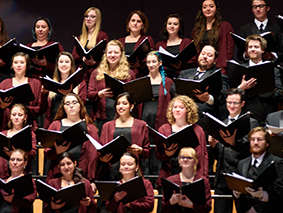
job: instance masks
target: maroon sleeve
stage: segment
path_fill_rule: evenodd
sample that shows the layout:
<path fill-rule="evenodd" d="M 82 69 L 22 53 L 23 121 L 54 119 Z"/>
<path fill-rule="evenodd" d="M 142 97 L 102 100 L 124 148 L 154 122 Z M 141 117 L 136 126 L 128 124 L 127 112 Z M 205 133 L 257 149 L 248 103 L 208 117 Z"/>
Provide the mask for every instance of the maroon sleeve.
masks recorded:
<path fill-rule="evenodd" d="M 37 150 L 36 146 L 37 142 L 35 133 L 33 131 L 31 132 L 32 136 L 32 142 L 31 140 L 32 145 L 32 149 L 26 152 L 28 157 L 28 161 L 30 161 L 34 159 L 36 154 Z"/>
<path fill-rule="evenodd" d="M 41 82 L 39 80 L 31 78 L 28 78 L 28 81 L 30 85 L 35 98 L 36 99 L 30 102 L 28 107 L 29 109 L 29 117 L 33 119 L 37 119 L 38 116 L 42 114 L 41 111 Z"/>
<path fill-rule="evenodd" d="M 149 156 L 150 147 L 148 146 L 150 145 L 149 138 L 148 129 L 145 122 L 138 119 L 134 119 L 134 122 L 131 131 L 132 144 L 136 144 L 141 147 L 144 148 L 140 157 L 144 159 L 148 158 Z"/>
<path fill-rule="evenodd" d="M 87 86 L 85 80 L 84 80 L 77 86 L 79 87 L 78 90 L 78 94 L 81 99 L 82 100 L 84 104 L 86 104 L 87 96 Z"/>
<path fill-rule="evenodd" d="M 209 164 L 208 160 L 208 156 L 206 144 L 206 139 L 205 134 L 202 128 L 196 124 L 194 124 L 193 127 L 199 142 L 199 144 L 195 149 L 197 153 L 198 159 L 198 164 L 197 173 L 201 176 L 208 177 L 208 164 Z"/>
<path fill-rule="evenodd" d="M 84 182 L 86 194 L 86 198 L 87 197 L 91 198 L 91 204 L 89 206 L 85 207 L 86 206 L 80 206 L 85 208 L 83 209 L 85 210 L 86 208 L 87 213 L 95 213 L 96 211 L 96 204 L 94 198 L 94 193 L 91 186 L 89 181 L 86 179 L 85 178 Z M 79 211 L 81 212 L 85 212 L 85 211 Z"/>
<path fill-rule="evenodd" d="M 79 168 L 80 168 L 86 173 L 87 177 L 89 180 L 93 180 L 96 178 L 96 174 L 97 166 L 98 155 L 97 151 L 89 140 L 83 143 L 81 152 L 80 157 L 79 164 Z M 92 124 L 88 124 L 88 134 L 94 138 L 95 140 L 99 141 L 99 137 L 97 132 L 97 128 Z"/>
<path fill-rule="evenodd" d="M 145 187 L 146 188 L 147 196 L 144 197 L 140 199 L 136 200 L 132 202 L 130 202 L 130 207 L 132 211 L 132 212 L 139 213 L 151 212 L 153 210 L 154 204 L 154 196 L 153 187 L 149 180 L 143 179 Z"/>
<path fill-rule="evenodd" d="M 89 100 L 93 102 L 99 100 L 97 99 L 101 99 L 98 96 L 99 89 L 98 86 L 98 82 L 96 78 L 97 74 L 98 74 L 97 69 L 93 71 L 90 77 L 90 78 L 88 90 L 88 94 L 87 95 Z"/>
<path fill-rule="evenodd" d="M 32 205 L 37 195 L 37 191 L 35 182 L 36 181 L 32 180 L 33 181 L 33 185 L 34 191 L 32 194 L 25 196 L 27 197 L 21 198 L 13 197 L 12 201 L 12 205 L 20 208 L 31 208 Z"/>
<path fill-rule="evenodd" d="M 226 21 L 223 21 L 220 26 L 220 30 L 218 44 L 218 51 L 219 55 L 218 56 L 218 60 L 216 64 L 216 67 L 221 67 L 221 72 L 226 75 L 227 75 L 227 60 L 231 60 L 233 56 L 234 46 L 234 41 L 230 33 L 231 32 L 233 33 L 234 31 L 231 25 L 231 24 Z"/>

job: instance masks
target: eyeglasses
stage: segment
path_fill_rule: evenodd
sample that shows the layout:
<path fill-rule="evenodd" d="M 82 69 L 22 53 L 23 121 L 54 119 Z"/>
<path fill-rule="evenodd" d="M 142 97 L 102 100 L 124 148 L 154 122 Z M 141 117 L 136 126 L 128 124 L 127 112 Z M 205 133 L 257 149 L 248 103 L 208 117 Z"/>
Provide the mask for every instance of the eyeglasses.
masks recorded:
<path fill-rule="evenodd" d="M 182 160 L 193 160 L 194 158 L 190 156 L 179 156 L 179 159 Z"/>
<path fill-rule="evenodd" d="M 74 101 L 70 102 L 68 101 L 64 103 L 64 105 L 69 107 L 71 104 L 74 105 L 80 102 L 78 101 Z"/>
<path fill-rule="evenodd" d="M 265 138 L 255 138 L 253 137 L 252 136 L 251 141 L 255 142 L 253 141 L 257 141 L 260 142 L 265 140 Z"/>
<path fill-rule="evenodd" d="M 232 104 L 236 106 L 240 104 L 242 102 L 236 102 L 229 101 L 225 102 L 229 105 L 233 105 Z"/>
<path fill-rule="evenodd" d="M 267 5 L 263 4 L 259 4 L 261 5 L 253 5 L 252 8 L 256 10 L 258 7 L 261 9 L 265 7 Z"/>
<path fill-rule="evenodd" d="M 97 17 L 93 15 L 89 16 L 90 15 L 85 15 L 84 17 L 85 19 L 89 18 L 93 19 Z"/>
<path fill-rule="evenodd" d="M 24 159 L 16 158 L 11 158 L 10 161 L 13 162 L 13 161 L 22 162 L 23 160 Z"/>

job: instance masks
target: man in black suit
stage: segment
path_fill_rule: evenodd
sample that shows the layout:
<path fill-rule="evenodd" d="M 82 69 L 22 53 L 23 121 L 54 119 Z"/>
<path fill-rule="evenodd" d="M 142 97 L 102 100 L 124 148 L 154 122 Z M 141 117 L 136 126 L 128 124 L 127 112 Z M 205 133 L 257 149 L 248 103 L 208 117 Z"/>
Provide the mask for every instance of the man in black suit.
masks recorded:
<path fill-rule="evenodd" d="M 221 134 L 222 138 L 231 146 L 227 147 L 217 141 L 211 136 L 208 137 L 208 140 L 212 148 L 212 152 L 214 156 L 217 161 L 216 171 L 214 181 L 214 189 L 216 195 L 232 195 L 232 190 L 229 189 L 225 179 L 223 173 L 230 173 L 234 172 L 237 168 L 239 160 L 246 158 L 250 155 L 249 150 L 249 145 L 247 136 L 244 137 L 236 141 L 235 138 L 235 134 L 227 132 L 226 133 L 222 132 Z M 238 119 L 241 114 L 242 108 L 245 103 L 244 91 L 239 88 L 231 88 L 226 91 L 227 96 L 226 101 L 226 107 L 229 112 L 229 116 L 222 121 L 226 124 L 229 124 Z M 233 211 L 233 199 L 215 199 L 214 204 L 214 212 L 221 213 L 228 213 Z M 254 119 L 250 117 L 250 130 L 258 126 L 258 122 Z"/>
<path fill-rule="evenodd" d="M 272 112 L 277 111 L 277 107 L 278 103 L 281 99 L 282 87 L 280 76 L 280 71 L 276 68 L 274 68 L 275 85 L 275 89 L 274 91 L 256 95 L 255 96 L 251 96 L 247 94 L 250 89 L 255 86 L 257 79 L 253 78 L 246 80 L 244 75 L 241 82 L 242 83 L 238 86 L 246 92 L 246 97 L 245 99 L 246 103 L 243 111 L 247 112 L 248 111 L 252 112 L 253 117 L 258 121 L 260 126 L 264 126 L 265 124 L 266 115 Z M 247 37 L 246 42 L 247 52 L 249 56 L 250 60 L 242 65 L 249 66 L 253 66 L 263 64 L 262 57 L 267 45 L 266 40 L 260 36 L 256 34 Z"/>
<path fill-rule="evenodd" d="M 203 127 L 203 116 L 202 112 L 208 112 L 216 117 L 219 117 L 219 109 L 225 102 L 225 92 L 229 87 L 228 79 L 226 75 L 221 74 L 222 89 L 218 92 L 211 94 L 209 94 L 208 90 L 203 92 L 197 89 L 193 90 L 195 96 L 197 100 L 196 102 L 199 108 L 199 119 L 198 124 Z M 214 48 L 214 47 L 210 45 L 205 45 L 202 49 L 198 57 L 198 68 L 194 68 L 181 71 L 181 72 L 178 78 L 191 79 L 204 79 L 211 75 L 216 69 L 215 65 L 217 61 L 218 52 Z"/>
<path fill-rule="evenodd" d="M 277 63 L 281 63 L 283 60 L 283 39 L 281 31 L 279 25 L 275 23 L 270 22 L 267 17 L 267 14 L 270 9 L 270 5 L 268 0 L 251 0 L 251 8 L 252 12 L 254 15 L 254 21 L 243 26 L 239 29 L 239 35 L 245 38 L 253 34 L 259 34 L 271 31 L 273 36 L 274 43 L 273 47 L 270 52 L 265 52 L 263 56 L 264 61 L 265 60 L 273 60 L 277 62 Z M 244 53 L 238 50 L 238 58 L 241 60 L 248 60 L 249 56 L 248 56 L 247 52 Z"/>
<path fill-rule="evenodd" d="M 274 181 L 269 181 L 264 188 L 260 186 L 257 190 L 250 187 L 245 187 L 248 194 L 242 194 L 236 191 L 232 191 L 236 199 L 236 207 L 238 213 L 251 212 L 258 212 L 267 213 L 282 212 L 283 190 L 283 159 L 275 156 L 267 152 L 270 142 L 270 136 L 267 130 L 262 127 L 257 127 L 252 129 L 248 135 L 248 139 L 250 143 L 250 151 L 251 155 L 245 159 L 241 160 L 238 165 L 238 173 L 243 176 L 254 180 L 272 163 L 274 163 L 276 172 L 276 177 Z M 274 177 L 270 177 L 271 180 Z"/>

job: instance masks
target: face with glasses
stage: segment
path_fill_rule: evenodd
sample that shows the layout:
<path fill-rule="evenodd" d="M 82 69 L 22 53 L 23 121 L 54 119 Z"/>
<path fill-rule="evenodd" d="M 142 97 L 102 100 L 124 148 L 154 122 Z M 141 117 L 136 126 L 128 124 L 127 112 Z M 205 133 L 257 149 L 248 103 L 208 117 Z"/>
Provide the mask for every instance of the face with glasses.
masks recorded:
<path fill-rule="evenodd" d="M 250 152 L 254 155 L 259 156 L 266 152 L 267 148 L 269 145 L 265 139 L 265 133 L 262 131 L 256 131 L 258 132 L 254 132 L 250 137 Z"/>
<path fill-rule="evenodd" d="M 24 171 L 24 167 L 27 165 L 27 161 L 24 160 L 24 158 L 23 154 L 17 151 L 13 153 L 12 153 L 10 157 L 9 164 L 10 169 L 12 173 L 20 173 Z"/>
<path fill-rule="evenodd" d="M 227 109 L 229 112 L 230 117 L 232 117 L 232 118 L 240 114 L 241 112 L 241 110 L 245 103 L 243 100 L 241 103 L 241 98 L 239 94 L 234 94 L 232 95 L 228 95 L 226 101 L 226 105 Z"/>
<path fill-rule="evenodd" d="M 162 64 L 162 61 L 159 61 L 157 56 L 155 55 L 148 55 L 147 58 L 146 62 L 149 72 L 152 73 L 159 72 L 159 68 Z"/>
<path fill-rule="evenodd" d="M 193 169 L 196 164 L 196 162 L 193 156 L 192 157 L 192 153 L 188 150 L 184 150 L 182 151 L 181 149 L 181 152 L 178 158 L 179 159 L 179 163 L 182 168 L 182 169 L 187 168 L 191 168 Z"/>
<path fill-rule="evenodd" d="M 79 102 L 76 98 L 75 96 L 69 95 L 65 97 L 64 105 L 64 109 L 68 117 L 68 115 L 74 115 L 79 114 L 80 110 L 80 106 Z"/>
<path fill-rule="evenodd" d="M 97 15 L 95 11 L 96 10 L 92 10 L 90 11 L 84 16 L 85 22 L 87 28 L 90 29 L 94 28 L 96 25 Z"/>
<path fill-rule="evenodd" d="M 270 7 L 266 5 L 265 1 L 261 0 L 254 0 L 252 3 L 252 11 L 254 15 L 254 17 L 258 20 L 262 22 L 267 19 L 267 13 L 270 9 Z"/>

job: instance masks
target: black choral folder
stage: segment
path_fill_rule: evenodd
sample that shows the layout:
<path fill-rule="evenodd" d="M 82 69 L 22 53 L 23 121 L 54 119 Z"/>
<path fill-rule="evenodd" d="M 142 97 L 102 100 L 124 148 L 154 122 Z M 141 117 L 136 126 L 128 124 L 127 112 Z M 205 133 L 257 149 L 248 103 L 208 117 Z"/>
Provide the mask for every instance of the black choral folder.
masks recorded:
<path fill-rule="evenodd" d="M 249 194 L 248 193 L 245 189 L 246 185 L 254 189 L 259 189 L 257 188 L 261 187 L 265 188 L 273 184 L 277 177 L 277 173 L 275 168 L 274 161 L 272 161 L 268 167 L 261 173 L 258 176 L 255 180 L 254 180 L 247 178 L 235 173 L 230 174 L 228 173 L 224 174 L 225 176 L 226 181 L 228 185 L 229 189 L 237 191 L 245 194 Z"/>
<path fill-rule="evenodd" d="M 264 32 L 259 35 L 266 39 L 267 43 L 267 47 L 266 51 L 270 52 L 271 51 L 276 48 L 276 44 L 273 37 L 273 33 L 271 32 Z M 244 38 L 239 35 L 230 32 L 231 35 L 237 47 L 241 52 L 245 52 L 245 48 L 246 38 Z"/>
<path fill-rule="evenodd" d="M 187 95 L 188 96 L 196 101 L 200 101 L 194 96 L 193 89 L 197 89 L 201 91 L 202 92 L 207 92 L 206 88 L 209 86 L 208 90 L 209 94 L 216 94 L 220 92 L 222 88 L 221 69 L 219 68 L 212 73 L 207 77 L 203 79 L 199 79 L 197 80 L 180 78 L 178 79 L 174 79 L 176 91 L 177 94 Z"/>
<path fill-rule="evenodd" d="M 80 201 L 81 199 L 86 197 L 85 186 L 83 182 L 80 182 L 74 185 L 69 186 L 62 188 L 58 190 L 39 179 L 36 179 L 36 184 L 39 195 L 39 198 L 46 203 L 49 204 L 51 203 L 51 198 L 53 197 L 55 201 L 57 200 L 61 200 L 61 203 L 66 202 L 65 206 L 60 209 L 61 212 L 65 211 L 72 208 L 80 206 Z"/>
<path fill-rule="evenodd" d="M 13 55 L 18 52 L 17 49 L 16 39 L 14 38 L 12 39 L 11 39 L 7 42 L 1 47 L 0 48 L 0 58 L 4 61 L 2 62 L 8 63 L 10 62 Z"/>
<path fill-rule="evenodd" d="M 104 53 L 105 48 L 107 43 L 105 39 L 104 40 L 100 40 L 96 45 L 96 46 L 87 51 L 85 49 L 81 44 L 76 36 L 73 36 L 74 43 L 77 52 L 81 59 L 82 58 L 85 56 L 88 59 L 90 59 L 90 56 L 92 56 L 94 61 L 101 61 L 101 59 Z"/>
<path fill-rule="evenodd" d="M 57 57 L 59 53 L 59 42 L 55 42 L 45 47 L 39 48 L 41 49 L 36 50 L 23 44 L 19 43 L 18 47 L 18 51 L 27 53 L 30 57 L 32 60 L 32 58 L 43 59 L 43 56 L 45 56 L 46 60 L 50 62 L 55 63 Z"/>
<path fill-rule="evenodd" d="M 110 76 L 104 72 L 106 88 L 110 88 L 110 89 L 113 93 L 113 97 L 111 97 L 115 100 L 118 95 L 124 92 L 126 92 L 130 93 L 133 97 L 135 104 L 137 104 L 153 100 L 152 87 L 150 82 L 150 78 L 147 76 L 142 77 L 131 81 L 126 83 Z"/>
<path fill-rule="evenodd" d="M 71 142 L 71 144 L 69 148 L 69 150 L 79 145 L 88 140 L 88 139 L 85 134 L 86 132 L 87 134 L 87 128 L 85 122 L 86 121 L 82 121 L 78 123 L 72 126 L 71 126 L 63 131 L 48 130 L 41 128 L 37 128 L 36 131 L 37 141 L 40 142 L 43 147 L 51 147 L 54 145 L 54 141 L 56 141 L 57 145 L 62 145 L 63 141 Z"/>
<path fill-rule="evenodd" d="M 282 34 L 283 32 L 283 16 L 281 15 L 276 15 L 277 20 L 280 27 Z"/>
<path fill-rule="evenodd" d="M 128 147 L 132 145 L 131 144 L 123 135 L 117 137 L 106 144 L 102 146 L 102 145 L 88 134 L 86 134 L 86 135 L 90 141 L 97 150 L 97 151 L 101 153 L 101 156 L 103 156 L 109 153 L 110 153 L 114 156 L 113 157 L 110 161 L 111 164 L 115 163 L 120 160 L 121 156 L 126 152 Z"/>
<path fill-rule="evenodd" d="M 230 146 L 229 144 L 225 142 L 223 138 L 220 135 L 219 131 L 222 130 L 226 135 L 226 131 L 227 129 L 232 136 L 237 128 L 237 130 L 235 138 L 236 141 L 240 139 L 246 135 L 250 132 L 250 112 L 248 112 L 242 115 L 237 119 L 228 125 L 218 119 L 212 115 L 206 112 L 203 112 L 204 125 L 204 129 L 205 129 L 208 135 L 210 135 L 226 146 Z"/>
<path fill-rule="evenodd" d="M 243 75 L 245 75 L 245 80 L 249 80 L 251 78 L 256 78 L 256 85 L 250 89 L 245 91 L 246 92 L 246 96 L 251 97 L 256 95 L 274 91 L 275 87 L 274 65 L 274 63 L 270 61 L 267 61 L 259 65 L 252 66 L 248 66 L 242 65 L 237 62 L 233 60 L 231 60 L 227 62 L 227 68 L 229 83 L 231 88 L 235 88 L 239 86 L 241 83 Z"/>
<path fill-rule="evenodd" d="M 158 147 L 162 148 L 164 147 L 163 144 L 166 144 L 167 148 L 171 146 L 173 143 L 177 143 L 178 145 L 178 149 L 173 156 L 179 155 L 178 154 L 180 149 L 182 149 L 184 147 L 190 147 L 194 148 L 199 145 L 199 142 L 192 125 L 189 125 L 185 127 L 179 131 L 174 133 L 167 137 L 157 131 L 148 125 L 147 125 L 149 132 L 152 137 L 153 141 L 157 146 Z"/>
<path fill-rule="evenodd" d="M 186 195 L 193 203 L 200 204 L 205 204 L 206 202 L 205 188 L 203 179 L 199 179 L 187 185 L 181 187 L 175 183 L 172 182 L 163 177 L 161 181 L 162 181 L 163 190 L 164 192 L 164 196 L 165 202 L 170 199 L 173 193 L 181 193 L 182 195 Z"/>
<path fill-rule="evenodd" d="M 83 81 L 84 73 L 82 68 L 79 68 L 67 78 L 65 82 L 62 83 L 58 82 L 55 81 L 48 76 L 46 75 L 45 77 L 41 77 L 41 82 L 45 89 L 52 91 L 56 93 L 59 93 L 59 89 L 67 90 L 68 89 L 73 85 L 73 89 L 79 84 Z"/>
<path fill-rule="evenodd" d="M 2 90 L 0 88 L 0 96 L 2 100 L 2 101 L 7 97 L 13 96 L 13 103 L 27 103 L 34 100 L 35 98 L 30 86 L 29 83 L 25 83 L 14 87 L 8 88 L 10 89 Z"/>
<path fill-rule="evenodd" d="M 6 147 L 10 150 L 13 150 L 12 146 L 13 146 L 17 149 L 21 149 L 25 151 L 28 151 L 32 149 L 32 141 L 31 130 L 31 126 L 27 125 L 29 126 L 26 126 L 16 133 L 10 137 L 7 136 L 0 132 L 0 142 L 1 140 L 0 146 L 1 152 L 0 150 L 0 155 L 4 158 L 8 160 L 9 158 L 9 156 L 8 156 L 2 151 L 4 147 Z"/>
<path fill-rule="evenodd" d="M 106 201 L 110 200 L 117 190 L 118 191 L 127 191 L 127 195 L 120 201 L 124 204 L 126 204 L 135 200 L 142 198 L 147 195 L 147 194 L 142 177 L 137 176 L 128 181 L 119 185 L 117 181 L 95 181 L 95 183 L 98 189 L 100 195 L 100 199 Z"/>
<path fill-rule="evenodd" d="M 184 63 L 188 61 L 193 57 L 196 55 L 196 51 L 195 46 L 193 41 L 192 41 L 181 51 L 176 55 L 174 55 L 166 50 L 162 47 L 160 45 L 158 52 L 161 54 L 164 67 L 165 66 L 170 66 L 170 64 L 178 64 L 179 60 L 180 61 Z"/>
<path fill-rule="evenodd" d="M 32 177 L 31 173 L 25 175 L 16 177 L 11 179 L 9 182 L 5 182 L 4 180 L 0 178 L 0 188 L 4 190 L 6 192 L 10 194 L 13 188 L 14 190 L 15 197 L 22 198 L 33 193 L 34 191 L 33 183 L 32 181 Z"/>
<path fill-rule="evenodd" d="M 140 61 L 144 61 L 143 60 L 151 50 L 151 49 L 147 36 L 139 45 L 130 55 L 126 55 L 127 58 L 129 62 L 135 62 L 138 57 L 139 62 Z"/>

